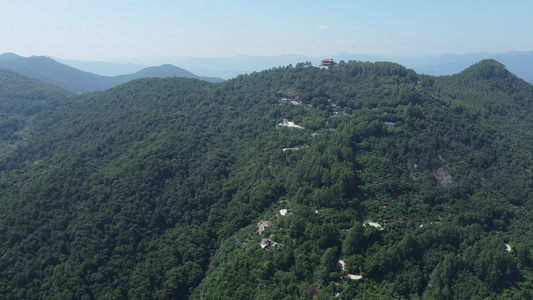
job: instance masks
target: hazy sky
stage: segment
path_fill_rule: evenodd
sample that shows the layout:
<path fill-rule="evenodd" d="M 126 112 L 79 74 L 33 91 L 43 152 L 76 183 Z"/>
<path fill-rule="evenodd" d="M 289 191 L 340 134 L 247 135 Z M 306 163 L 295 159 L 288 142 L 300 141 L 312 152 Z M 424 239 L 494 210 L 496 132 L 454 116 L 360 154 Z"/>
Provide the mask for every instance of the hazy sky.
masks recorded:
<path fill-rule="evenodd" d="M 67 0 L 5 0 L 0 3 L 0 53 L 11 52 L 24 56 L 37 55 L 53 56 L 68 59 L 96 60 L 183 56 L 210 57 L 245 55 L 262 55 L 301 54 L 311 56 L 319 56 L 344 52 L 355 54 L 385 54 L 408 55 L 482 52 L 533 51 L 533 0 L 377 0 L 355 1 L 271 0 L 267 1 L 205 0 L 186 1 L 180 0 Z"/>

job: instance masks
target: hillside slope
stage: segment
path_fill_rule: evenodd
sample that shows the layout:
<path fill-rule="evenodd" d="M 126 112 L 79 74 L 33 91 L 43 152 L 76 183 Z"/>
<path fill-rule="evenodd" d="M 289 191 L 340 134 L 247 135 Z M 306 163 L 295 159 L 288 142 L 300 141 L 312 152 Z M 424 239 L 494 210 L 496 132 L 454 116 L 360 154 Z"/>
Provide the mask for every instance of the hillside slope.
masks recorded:
<path fill-rule="evenodd" d="M 65 65 L 58 63 L 52 59 L 40 56 L 24 57 L 10 55 L 11 59 L 0 59 L 0 67 L 8 69 L 21 74 L 25 76 L 51 84 L 71 92 L 78 93 L 101 90 L 111 87 L 106 81 L 105 77 L 81 71 Z"/>
<path fill-rule="evenodd" d="M 329 298 L 338 293 L 344 299 L 371 298 L 419 298 L 442 299 L 483 297 L 532 298 L 531 224 L 533 193 L 531 169 L 533 87 L 510 73 L 500 63 L 490 60 L 481 62 L 456 75 L 445 77 L 422 76 L 397 64 L 349 62 L 329 71 L 302 64 L 250 74 L 217 85 L 191 78 L 139 79 L 100 93 L 83 94 L 45 118 L 38 118 L 29 131 L 27 143 L 18 145 L 16 151 L 0 156 L 0 254 L 0 294 L 13 298 L 69 298 L 262 299 Z M 279 99 L 300 97 L 301 105 L 281 104 Z M 304 129 L 279 126 L 286 118 Z M 337 265 L 341 257 L 345 264 L 343 269 Z"/>
<path fill-rule="evenodd" d="M 79 70 L 60 63 L 50 58 L 41 56 L 23 57 L 9 53 L 0 55 L 0 67 L 12 70 L 25 76 L 49 83 L 74 93 L 82 93 L 96 91 L 102 91 L 127 82 L 136 79 L 148 77 L 174 77 L 197 78 L 211 82 L 222 82 L 222 79 L 197 76 L 183 69 L 174 66 L 168 65 L 146 68 L 135 73 L 127 75 L 113 76 L 102 76 Z"/>
<path fill-rule="evenodd" d="M 420 73 L 432 75 L 446 75 L 458 73 L 469 66 L 483 59 L 494 59 L 506 65 L 507 68 L 519 77 L 529 82 L 533 82 L 533 74 L 531 71 L 533 67 L 533 51 L 527 51 L 521 52 L 519 51 L 510 51 L 512 52 L 498 53 L 476 53 L 460 55 L 454 55 L 450 54 L 430 59 L 423 63 L 414 61 L 411 64 L 416 65 L 415 70 Z"/>
<path fill-rule="evenodd" d="M 36 115 L 45 116 L 50 112 L 67 103 L 71 100 L 68 92 L 56 87 L 21 75 L 15 72 L 5 69 L 0 69 L 0 153 L 4 154 L 8 151 L 12 151 L 16 149 L 18 143 L 23 143 L 27 138 L 28 130 L 31 126 L 30 124 Z"/>
<path fill-rule="evenodd" d="M 440 56 L 419 56 L 375 55 L 353 54 L 343 52 L 327 55 L 338 61 L 360 61 L 379 62 L 384 61 L 397 63 L 414 70 L 418 73 L 436 76 L 455 74 L 484 59 L 494 59 L 506 65 L 512 73 L 529 82 L 533 82 L 533 51 L 510 51 L 502 53 L 468 53 L 460 55 L 452 54 L 447 54 Z M 324 56 L 313 57 L 301 55 L 255 56 L 242 55 L 230 57 L 181 57 L 147 58 L 132 60 L 138 63 L 148 63 L 155 65 L 169 63 L 179 66 L 198 74 L 220 77 L 227 79 L 236 77 L 240 74 L 246 74 L 278 66 L 294 65 L 300 62 L 310 61 L 315 65 L 319 64 Z"/>
<path fill-rule="evenodd" d="M 132 74 L 124 75 L 120 75 L 112 78 L 116 81 L 115 85 L 121 84 L 132 80 L 144 78 L 157 77 L 162 78 L 171 77 L 194 78 L 200 79 L 208 82 L 217 83 L 225 81 L 219 78 L 211 77 L 204 77 L 198 76 L 186 70 L 169 64 L 159 66 L 155 67 L 148 67 L 141 70 Z"/>

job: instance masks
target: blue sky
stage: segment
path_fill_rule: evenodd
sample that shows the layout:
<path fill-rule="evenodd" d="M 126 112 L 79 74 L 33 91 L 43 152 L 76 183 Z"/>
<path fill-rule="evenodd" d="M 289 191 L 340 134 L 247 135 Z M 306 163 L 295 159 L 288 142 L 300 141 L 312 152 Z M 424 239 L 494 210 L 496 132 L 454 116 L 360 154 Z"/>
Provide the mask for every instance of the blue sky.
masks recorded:
<path fill-rule="evenodd" d="M 333 55 L 337 53 L 393 55 L 440 55 L 448 53 L 461 54 L 475 52 L 533 51 L 533 0 L 454 0 L 442 1 L 420 0 L 315 1 L 311 0 L 260 1 L 162 0 L 141 1 L 101 0 L 82 1 L 40 0 L 21 0 L 17 1 L 4 1 L 0 5 L 0 53 L 11 52 L 24 56 L 41 55 L 83 60 L 125 60 L 143 57 L 172 57 L 179 56 L 212 57 L 243 55 L 266 56 L 289 54 L 301 54 L 311 56 Z"/>

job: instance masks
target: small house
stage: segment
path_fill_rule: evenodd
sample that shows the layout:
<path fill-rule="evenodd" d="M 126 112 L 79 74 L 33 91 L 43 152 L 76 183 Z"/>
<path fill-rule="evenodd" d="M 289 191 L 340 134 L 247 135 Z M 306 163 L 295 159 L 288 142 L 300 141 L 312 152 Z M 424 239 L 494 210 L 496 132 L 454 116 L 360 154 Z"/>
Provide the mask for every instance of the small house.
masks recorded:
<path fill-rule="evenodd" d="M 280 216 L 294 215 L 293 214 L 292 209 L 280 209 L 279 212 Z"/>

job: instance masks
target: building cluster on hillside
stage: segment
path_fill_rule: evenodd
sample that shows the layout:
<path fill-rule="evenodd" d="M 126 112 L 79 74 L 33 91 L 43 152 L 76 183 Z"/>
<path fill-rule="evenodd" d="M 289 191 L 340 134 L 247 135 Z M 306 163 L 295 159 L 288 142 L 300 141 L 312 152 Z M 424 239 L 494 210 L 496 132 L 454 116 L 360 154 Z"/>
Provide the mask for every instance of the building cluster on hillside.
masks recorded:
<path fill-rule="evenodd" d="M 283 126 L 291 128 L 303 129 L 305 128 L 299 125 L 298 125 L 291 121 L 286 120 L 288 119 L 283 119 L 283 122 L 278 124 L 278 126 Z"/>
<path fill-rule="evenodd" d="M 289 103 L 295 105 L 300 105 L 302 103 L 299 96 L 295 96 L 294 98 L 281 98 L 280 100 L 280 104 L 287 104 Z"/>
<path fill-rule="evenodd" d="M 399 224 L 401 227 L 405 227 L 407 226 L 407 222 L 402 218 L 397 218 L 399 219 L 383 219 L 382 222 L 385 225 L 394 223 L 397 220 Z"/>
<path fill-rule="evenodd" d="M 303 144 L 303 145 L 296 147 L 294 147 L 282 148 L 282 151 L 294 151 L 299 150 L 303 148 L 307 148 L 310 147 L 306 144 Z"/>
<path fill-rule="evenodd" d="M 292 209 L 280 209 L 279 211 L 279 215 L 282 216 L 293 215 Z"/>
<path fill-rule="evenodd" d="M 260 246 L 262 250 L 267 251 L 269 247 L 276 248 L 280 247 L 279 246 L 279 244 L 272 239 L 272 235 L 268 237 L 270 238 L 263 238 L 260 243 Z"/>

